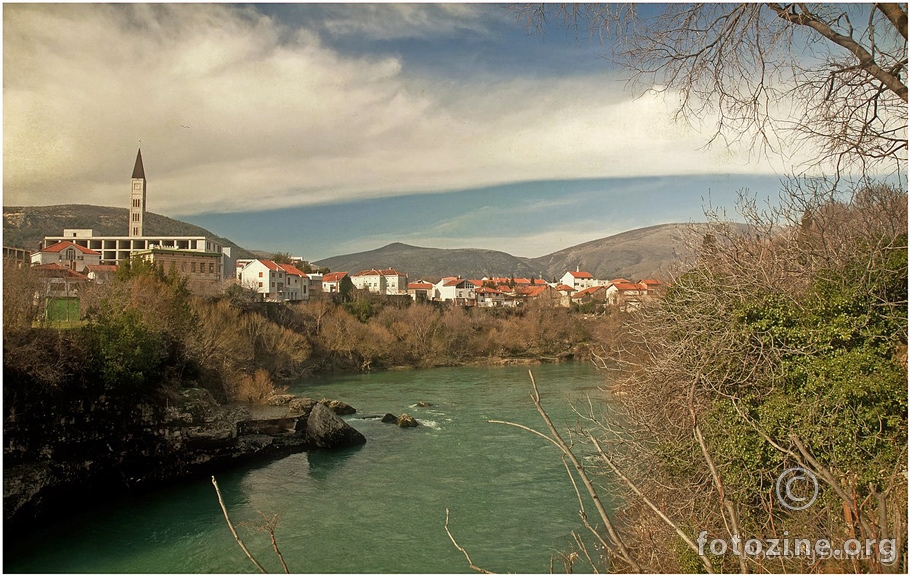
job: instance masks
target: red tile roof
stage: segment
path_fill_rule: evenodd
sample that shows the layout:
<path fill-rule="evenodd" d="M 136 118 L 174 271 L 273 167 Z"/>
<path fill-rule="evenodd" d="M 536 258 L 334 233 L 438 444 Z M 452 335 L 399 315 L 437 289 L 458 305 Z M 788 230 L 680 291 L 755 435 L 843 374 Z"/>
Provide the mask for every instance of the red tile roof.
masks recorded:
<path fill-rule="evenodd" d="M 555 288 L 556 290 L 561 291 L 567 291 L 571 292 L 576 290 L 572 287 L 565 284 L 564 284 L 559 283 Z"/>
<path fill-rule="evenodd" d="M 347 276 L 348 272 L 331 272 L 323 276 L 323 282 L 331 283 L 340 281 L 343 277 Z"/>
<path fill-rule="evenodd" d="M 546 291 L 549 287 L 544 285 L 545 286 L 535 286 L 524 289 L 524 293 L 531 297 L 536 297 L 540 295 Z"/>
<path fill-rule="evenodd" d="M 432 289 L 434 285 L 430 283 L 420 282 L 413 283 L 408 283 L 408 290 L 425 290 Z"/>
<path fill-rule="evenodd" d="M 258 262 L 259 262 L 269 269 L 269 270 L 276 271 L 280 269 L 279 265 L 274 262 L 275 261 L 259 259 Z"/>
<path fill-rule="evenodd" d="M 593 277 L 590 273 L 586 272 L 576 271 L 574 272 L 570 271 L 569 273 L 575 278 L 590 279 L 588 278 L 593 279 Z"/>
<path fill-rule="evenodd" d="M 306 274 L 301 271 L 294 266 L 290 264 L 279 264 L 278 266 L 282 269 L 288 274 L 294 275 L 305 278 L 307 277 Z"/>
<path fill-rule="evenodd" d="M 32 266 L 32 269 L 45 276 L 64 277 L 68 277 L 72 279 L 83 280 L 89 280 L 86 275 L 73 271 L 56 263 L 49 264 Z"/>
<path fill-rule="evenodd" d="M 93 255 L 101 255 L 101 253 L 96 251 L 76 244 L 70 241 L 65 240 L 43 249 L 40 251 L 43 252 L 58 253 L 72 246 L 84 254 Z"/>
<path fill-rule="evenodd" d="M 643 285 L 639 284 L 635 284 L 628 282 L 614 282 L 614 286 L 620 291 L 639 290 L 643 290 L 648 288 Z"/>
<path fill-rule="evenodd" d="M 356 276 L 405 276 L 394 269 L 385 269 L 381 270 L 373 269 L 368 270 L 364 270 L 353 275 Z"/>
<path fill-rule="evenodd" d="M 501 294 L 502 292 L 501 291 L 494 288 L 484 287 L 480 287 L 475 290 L 475 293 L 480 294 Z"/>
<path fill-rule="evenodd" d="M 601 290 L 605 290 L 605 286 L 596 286 L 592 287 L 580 290 L 571 296 L 573 298 L 581 298 L 586 296 L 590 296 L 596 293 Z"/>

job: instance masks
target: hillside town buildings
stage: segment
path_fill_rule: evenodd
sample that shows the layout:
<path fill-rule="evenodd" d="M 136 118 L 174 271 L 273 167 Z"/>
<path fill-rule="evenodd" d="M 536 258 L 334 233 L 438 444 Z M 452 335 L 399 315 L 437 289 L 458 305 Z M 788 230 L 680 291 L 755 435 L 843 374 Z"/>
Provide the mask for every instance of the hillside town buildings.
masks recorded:
<path fill-rule="evenodd" d="M 68 242 L 99 254 L 100 264 L 118 265 L 130 259 L 138 253 L 156 249 L 217 254 L 221 260 L 221 279 L 230 278 L 234 265 L 230 247 L 225 247 L 214 239 L 204 236 L 185 236 L 145 235 L 147 200 L 147 182 L 141 152 L 139 148 L 130 181 L 130 194 L 129 221 L 124 224 L 125 235 L 119 236 L 104 236 L 95 234 L 94 229 L 64 229 L 62 235 L 44 237 L 40 250 L 46 250 L 62 242 Z"/>

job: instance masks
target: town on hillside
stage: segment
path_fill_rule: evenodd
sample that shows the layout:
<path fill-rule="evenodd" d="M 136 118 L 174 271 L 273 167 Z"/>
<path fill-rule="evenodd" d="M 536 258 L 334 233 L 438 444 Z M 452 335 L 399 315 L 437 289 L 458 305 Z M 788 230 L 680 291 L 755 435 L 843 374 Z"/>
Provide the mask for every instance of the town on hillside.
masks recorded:
<path fill-rule="evenodd" d="M 232 257 L 232 249 L 207 236 L 153 236 L 144 234 L 147 193 L 147 182 L 140 149 L 137 154 L 130 182 L 129 232 L 123 236 L 99 236 L 91 229 L 64 229 L 61 235 L 45 237 L 36 251 L 4 247 L 3 262 L 30 266 L 42 278 L 45 316 L 48 320 L 69 319 L 78 306 L 80 288 L 89 283 L 109 282 L 123 263 L 139 258 L 167 272 L 171 271 L 187 279 L 189 288 L 202 292 L 224 290 L 233 285 L 248 291 L 262 302 L 298 302 L 336 295 L 344 291 L 346 282 L 355 290 L 390 296 L 408 296 L 415 300 L 469 307 L 519 307 L 532 300 L 563 307 L 590 304 L 630 309 L 655 296 L 662 287 L 657 279 L 641 279 L 634 282 L 624 278 L 599 279 L 587 272 L 576 269 L 551 282 L 540 279 L 497 276 L 469 279 L 458 276 L 410 280 L 407 273 L 388 268 L 337 272 L 315 271 L 301 258 L 239 259 Z"/>

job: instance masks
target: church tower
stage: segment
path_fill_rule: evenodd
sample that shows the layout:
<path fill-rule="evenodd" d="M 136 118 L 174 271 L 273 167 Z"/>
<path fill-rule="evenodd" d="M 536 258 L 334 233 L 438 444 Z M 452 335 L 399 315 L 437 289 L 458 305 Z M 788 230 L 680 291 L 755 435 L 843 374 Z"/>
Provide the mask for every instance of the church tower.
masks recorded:
<path fill-rule="evenodd" d="M 129 230 L 128 237 L 139 237 L 143 236 L 143 229 L 144 217 L 146 209 L 146 190 L 147 182 L 145 176 L 140 147 L 137 156 L 131 179 L 131 196 Z"/>

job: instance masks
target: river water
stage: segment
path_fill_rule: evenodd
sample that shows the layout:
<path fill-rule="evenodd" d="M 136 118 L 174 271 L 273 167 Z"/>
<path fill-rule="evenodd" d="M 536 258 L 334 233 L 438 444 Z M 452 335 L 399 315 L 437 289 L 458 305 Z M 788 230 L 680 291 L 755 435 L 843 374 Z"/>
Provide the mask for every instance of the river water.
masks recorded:
<path fill-rule="evenodd" d="M 277 542 L 292 573 L 470 573 L 465 557 L 455 548 L 445 532 L 445 509 L 450 509 L 449 529 L 477 566 L 498 572 L 543 573 L 550 571 L 550 560 L 572 546 L 572 532 L 586 534 L 578 515 L 578 502 L 557 448 L 532 433 L 510 426 L 488 423 L 489 419 L 507 420 L 547 431 L 530 398 L 528 367 L 506 367 L 468 367 L 380 373 L 301 381 L 290 386 L 291 393 L 340 399 L 358 408 L 358 414 L 345 418 L 368 438 L 367 445 L 346 451 L 304 453 L 219 474 L 217 479 L 231 517 L 246 545 L 271 573 L 283 571 L 266 532 L 258 530 L 262 516 L 280 514 L 276 532 Z M 211 481 L 198 479 L 140 496 L 99 501 L 92 511 L 24 534 L 5 535 L 4 572 L 201 573 L 257 572 L 228 532 Z M 565 363 L 530 367 L 541 390 L 542 402 L 562 433 L 579 420 L 569 405 L 604 404 L 603 376 L 587 363 Z M 364 416 L 383 414 L 409 412 L 422 424 L 405 430 Z M 580 559 L 574 569 L 591 570 Z"/>

